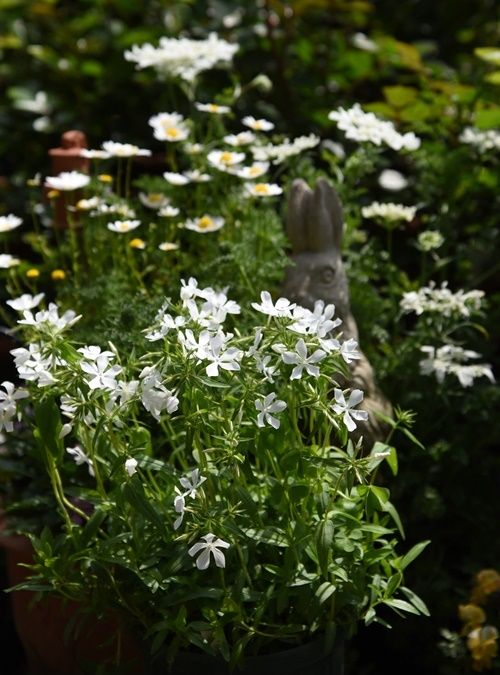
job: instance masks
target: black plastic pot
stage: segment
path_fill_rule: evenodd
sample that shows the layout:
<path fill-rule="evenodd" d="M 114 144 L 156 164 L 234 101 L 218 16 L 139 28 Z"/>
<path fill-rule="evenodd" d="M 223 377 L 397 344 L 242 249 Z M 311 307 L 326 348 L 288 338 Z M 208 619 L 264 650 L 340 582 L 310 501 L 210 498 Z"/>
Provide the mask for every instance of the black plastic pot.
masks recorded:
<path fill-rule="evenodd" d="M 146 675 L 193 675 L 198 672 L 207 675 L 344 675 L 344 643 L 343 639 L 337 639 L 332 650 L 325 654 L 324 645 L 324 640 L 322 637 L 305 645 L 264 655 L 247 657 L 241 665 L 231 672 L 224 661 L 202 654 L 178 653 L 170 671 L 166 665 L 158 663 L 150 667 Z"/>

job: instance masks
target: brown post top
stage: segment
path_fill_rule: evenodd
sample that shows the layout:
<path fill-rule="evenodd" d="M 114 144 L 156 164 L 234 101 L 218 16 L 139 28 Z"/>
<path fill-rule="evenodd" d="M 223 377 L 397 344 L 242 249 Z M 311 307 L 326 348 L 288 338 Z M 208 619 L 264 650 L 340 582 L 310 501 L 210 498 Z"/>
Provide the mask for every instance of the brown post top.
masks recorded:
<path fill-rule="evenodd" d="M 56 175 L 64 171 L 88 171 L 89 165 L 89 160 L 79 154 L 81 150 L 87 148 L 87 139 L 84 132 L 77 130 L 70 130 L 62 134 L 61 139 L 61 147 L 55 148 L 49 150 L 49 155 L 52 161 L 52 174 Z"/>

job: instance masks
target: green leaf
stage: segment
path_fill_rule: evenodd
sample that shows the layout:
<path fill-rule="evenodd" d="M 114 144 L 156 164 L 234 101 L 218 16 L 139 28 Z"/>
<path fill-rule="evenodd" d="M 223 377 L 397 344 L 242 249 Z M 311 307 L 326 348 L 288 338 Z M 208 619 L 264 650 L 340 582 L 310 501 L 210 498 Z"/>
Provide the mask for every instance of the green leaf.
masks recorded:
<path fill-rule="evenodd" d="M 399 567 L 403 570 L 420 555 L 430 542 L 430 540 L 426 540 L 417 544 L 410 549 L 402 558 Z"/>
<path fill-rule="evenodd" d="M 393 599 L 384 600 L 382 603 L 394 609 L 398 609 L 412 614 L 421 614 L 413 605 L 406 601 L 399 599 L 391 598 Z"/>
<path fill-rule="evenodd" d="M 498 66 L 500 65 L 500 49 L 497 47 L 479 47 L 474 50 L 474 54 L 483 60 Z"/>
<path fill-rule="evenodd" d="M 336 590 L 336 586 L 328 582 L 323 582 L 318 588 L 315 593 L 315 596 L 319 599 L 320 604 L 324 604 L 332 595 Z"/>
<path fill-rule="evenodd" d="M 61 459 L 64 453 L 64 447 L 62 441 L 59 436 L 62 426 L 59 409 L 54 398 L 49 396 L 39 401 L 35 405 L 35 420 L 39 439 L 45 448 L 51 455 L 57 459 Z"/>
<path fill-rule="evenodd" d="M 328 565 L 329 555 L 331 550 L 334 532 L 334 526 L 332 520 L 322 520 L 317 527 L 316 532 L 316 545 L 318 557 L 318 561 L 322 572 L 324 575 L 328 575 Z"/>
<path fill-rule="evenodd" d="M 493 108 L 480 110 L 475 112 L 474 122 L 476 127 L 486 130 L 490 129 L 494 129 L 500 126 L 500 107 Z"/>
<path fill-rule="evenodd" d="M 401 587 L 401 591 L 403 592 L 414 607 L 419 610 L 420 613 L 426 616 L 430 616 L 430 613 L 426 605 L 423 600 L 410 589 L 406 587 Z"/>
<path fill-rule="evenodd" d="M 411 432 L 405 427 L 401 427 L 400 429 L 402 433 L 406 435 L 416 446 L 423 450 L 425 450 L 425 448 L 422 444 L 415 436 L 412 432 Z"/>
<path fill-rule="evenodd" d="M 398 108 L 406 106 L 417 98 L 418 91 L 413 87 L 399 86 L 385 86 L 383 90 L 384 95 L 389 104 Z"/>
<path fill-rule="evenodd" d="M 404 540 L 405 536 L 404 529 L 398 513 L 394 506 L 391 502 L 387 501 L 384 506 L 383 510 L 389 514 L 392 518 L 398 529 L 402 537 Z"/>
<path fill-rule="evenodd" d="M 500 85 L 500 70 L 498 70 L 493 72 L 486 75 L 484 79 L 491 84 Z"/>

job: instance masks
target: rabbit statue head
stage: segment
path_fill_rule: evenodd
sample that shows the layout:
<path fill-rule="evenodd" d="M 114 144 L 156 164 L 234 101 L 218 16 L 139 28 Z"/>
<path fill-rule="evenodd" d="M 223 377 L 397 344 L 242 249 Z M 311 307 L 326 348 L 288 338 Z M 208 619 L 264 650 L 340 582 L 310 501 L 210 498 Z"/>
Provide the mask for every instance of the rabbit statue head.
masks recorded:
<path fill-rule="evenodd" d="M 358 329 L 350 308 L 348 283 L 341 255 L 341 245 L 344 226 L 341 203 L 333 187 L 324 179 L 318 179 L 314 192 L 301 178 L 292 183 L 286 219 L 286 232 L 291 244 L 291 259 L 293 264 L 286 269 L 282 295 L 302 306 L 312 309 L 316 300 L 322 300 L 327 304 L 335 304 L 335 315 L 342 320 L 341 328 L 343 340 L 353 339 L 359 342 Z M 337 380 L 341 385 L 363 389 L 364 399 L 360 407 L 369 413 L 369 420 L 360 424 L 352 436 L 355 440 L 362 437 L 364 447 L 370 448 L 376 440 L 384 439 L 388 429 L 377 413 L 387 416 L 392 414 L 392 406 L 377 386 L 372 366 L 361 350 L 359 358 L 350 364 L 350 377 L 344 382 Z"/>
<path fill-rule="evenodd" d="M 293 182 L 289 199 L 286 221 L 286 230 L 292 249 L 291 254 L 292 264 L 286 269 L 283 293 L 290 300 L 302 306 L 312 309 L 315 302 L 320 299 L 326 303 L 335 305 L 337 315 L 343 322 L 342 328 L 344 339 L 352 338 L 358 341 L 358 330 L 350 309 L 348 284 L 341 256 L 341 245 L 344 225 L 341 204 L 336 192 L 327 180 L 320 178 L 313 192 L 302 179 L 297 179 Z"/>

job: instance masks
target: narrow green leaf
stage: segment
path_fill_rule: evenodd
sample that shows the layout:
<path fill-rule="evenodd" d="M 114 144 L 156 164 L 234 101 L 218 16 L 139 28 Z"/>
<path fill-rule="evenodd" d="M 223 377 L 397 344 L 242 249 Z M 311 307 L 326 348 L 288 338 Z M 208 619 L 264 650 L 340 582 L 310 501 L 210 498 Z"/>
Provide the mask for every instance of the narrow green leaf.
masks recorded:
<path fill-rule="evenodd" d="M 323 582 L 318 588 L 315 593 L 315 596 L 319 599 L 320 604 L 324 604 L 332 595 L 336 590 L 335 586 L 329 582 Z"/>
<path fill-rule="evenodd" d="M 403 557 L 400 564 L 400 569 L 404 569 L 420 555 L 430 542 L 430 540 L 426 540 L 417 544 L 410 549 Z"/>

